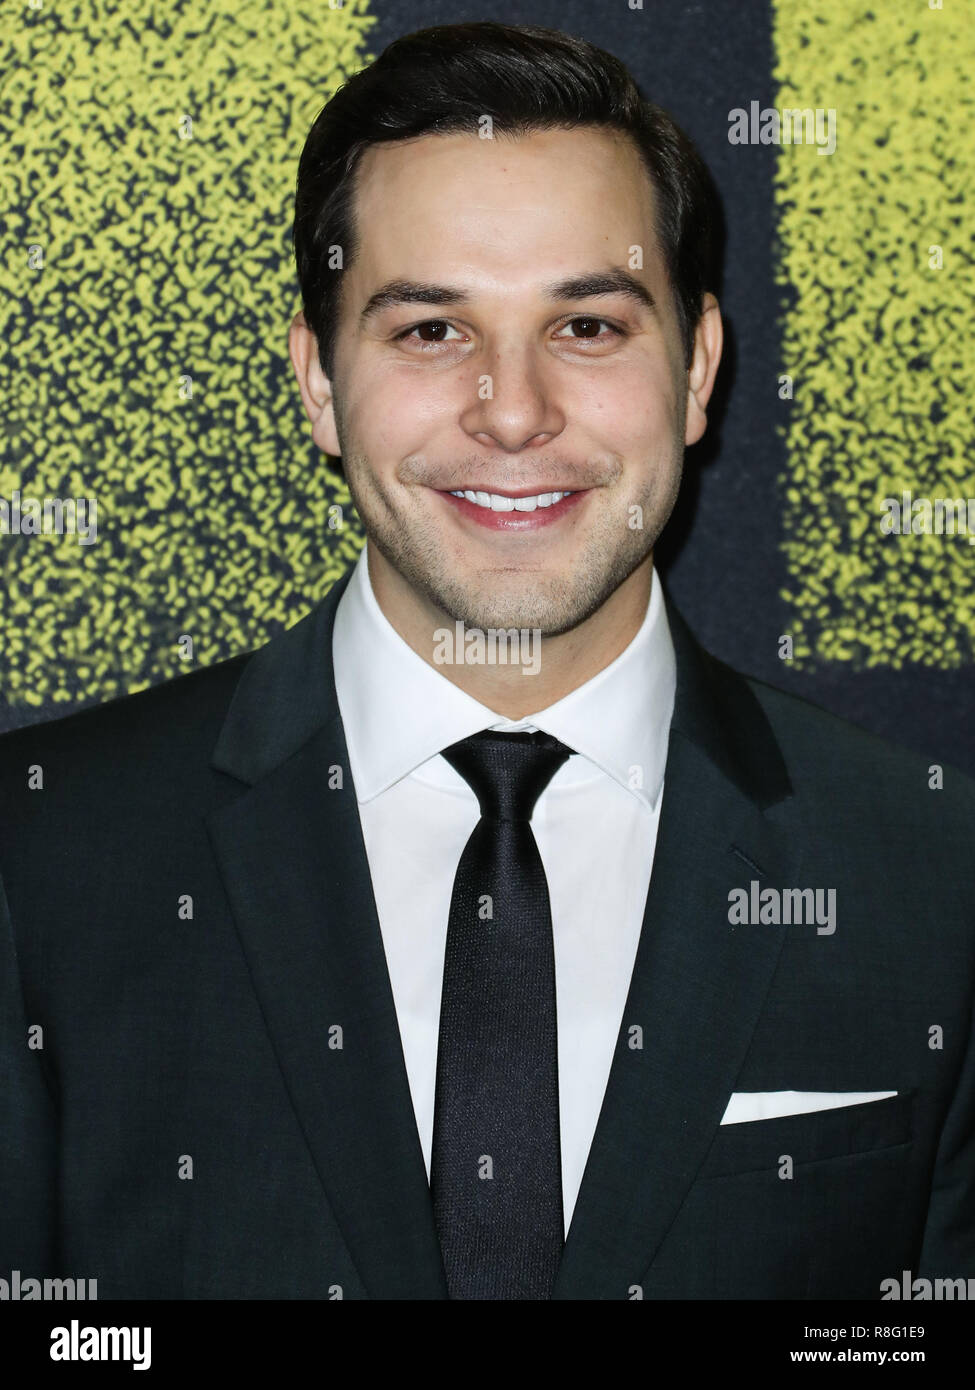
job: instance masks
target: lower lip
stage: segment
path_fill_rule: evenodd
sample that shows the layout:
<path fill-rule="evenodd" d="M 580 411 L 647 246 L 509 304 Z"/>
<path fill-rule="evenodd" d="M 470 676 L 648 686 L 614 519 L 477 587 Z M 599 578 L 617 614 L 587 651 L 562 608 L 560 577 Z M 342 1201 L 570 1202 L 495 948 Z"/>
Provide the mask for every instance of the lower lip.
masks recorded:
<path fill-rule="evenodd" d="M 530 531 L 556 523 L 569 514 L 587 494 L 588 490 L 579 490 L 571 493 L 558 502 L 546 507 L 536 506 L 535 511 L 527 512 L 514 509 L 507 511 L 495 511 L 470 502 L 467 498 L 457 497 L 449 492 L 440 492 L 442 496 L 462 513 L 484 528 L 502 531 Z"/>

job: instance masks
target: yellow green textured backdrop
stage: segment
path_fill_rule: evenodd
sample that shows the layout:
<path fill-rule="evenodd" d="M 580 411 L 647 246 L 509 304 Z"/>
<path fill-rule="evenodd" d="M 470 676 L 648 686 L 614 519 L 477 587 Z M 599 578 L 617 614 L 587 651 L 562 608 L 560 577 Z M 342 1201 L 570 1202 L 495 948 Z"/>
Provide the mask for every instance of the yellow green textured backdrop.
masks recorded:
<path fill-rule="evenodd" d="M 783 367 L 798 383 L 787 439 L 786 548 L 790 580 L 785 596 L 793 610 L 797 657 L 899 666 L 910 660 L 952 667 L 972 662 L 975 633 L 975 554 L 966 535 L 883 534 L 878 525 L 884 498 L 966 499 L 975 496 L 973 406 L 975 391 L 975 7 L 950 0 L 939 10 L 925 4 L 850 4 L 848 0 L 818 0 L 814 6 L 780 3 L 775 13 L 777 104 L 837 110 L 837 151 L 825 157 L 807 146 L 778 161 L 776 185 L 781 243 L 780 280 L 796 294 L 783 328 Z"/>
<path fill-rule="evenodd" d="M 945 701 L 958 701 L 952 673 L 973 660 L 975 549 L 956 536 L 883 536 L 878 523 L 884 496 L 966 497 L 975 493 L 973 474 L 973 87 L 975 32 L 970 6 L 921 0 L 709 3 L 598 7 L 576 0 L 496 4 L 239 0 L 59 4 L 36 0 L 3 8 L 0 132 L 4 152 L 0 372 L 4 422 L 0 496 L 95 497 L 98 541 L 86 547 L 69 537 L 0 536 L 0 692 L 10 724 L 53 715 L 186 672 L 178 638 L 194 637 L 193 666 L 246 650 L 300 617 L 356 555 L 362 541 L 343 486 L 312 445 L 287 356 L 286 328 L 299 303 L 290 245 L 294 176 L 306 130 L 337 84 L 398 34 L 429 23 L 476 18 L 542 23 L 585 35 L 624 57 L 648 93 L 676 112 L 715 170 L 730 222 L 726 307 L 737 333 L 737 369 L 717 464 L 700 478 L 700 518 L 673 570 L 678 597 L 708 643 L 738 664 L 854 714 L 877 707 L 868 669 L 930 671 Z M 824 158 L 814 148 L 728 149 L 728 111 L 755 96 L 781 106 L 836 108 L 837 152 Z M 928 699 L 931 684 L 906 686 L 893 726 Z M 797 658 L 787 672 L 776 656 L 779 633 L 793 636 Z M 784 407 L 775 389 L 780 372 L 793 376 L 795 397 Z M 943 268 L 929 269 L 930 246 L 943 248 Z"/>
<path fill-rule="evenodd" d="M 107 698 L 186 671 L 176 643 L 183 633 L 194 638 L 194 663 L 204 664 L 256 644 L 276 626 L 294 622 L 356 555 L 359 543 L 328 509 L 348 501 L 310 445 L 286 350 L 287 323 L 299 306 L 290 242 L 295 171 L 305 133 L 331 91 L 363 58 L 371 20 L 356 0 L 339 8 L 258 0 L 197 0 L 181 7 L 129 0 L 118 4 L 83 3 L 6 13 L 0 130 L 5 152 L 6 224 L 2 267 L 4 439 L 0 467 L 0 496 L 95 497 L 98 539 L 88 547 L 60 536 L 0 537 L 3 592 L 2 658 L 4 695 L 13 704 Z"/>

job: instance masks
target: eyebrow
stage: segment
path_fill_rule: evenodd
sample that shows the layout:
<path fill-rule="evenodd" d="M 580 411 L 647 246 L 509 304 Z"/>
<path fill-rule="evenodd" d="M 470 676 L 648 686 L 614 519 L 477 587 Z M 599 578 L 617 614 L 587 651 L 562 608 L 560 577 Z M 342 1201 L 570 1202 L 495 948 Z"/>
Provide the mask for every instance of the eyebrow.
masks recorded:
<path fill-rule="evenodd" d="M 552 283 L 543 288 L 543 293 L 549 301 L 572 301 L 610 295 L 623 295 L 651 311 L 657 307 L 654 297 L 643 283 L 623 267 L 614 267 L 608 270 L 587 272 Z M 434 305 L 443 307 L 469 304 L 470 296 L 459 288 L 399 279 L 388 282 L 370 297 L 360 315 L 360 325 L 370 317 L 390 307 L 412 304 Z"/>

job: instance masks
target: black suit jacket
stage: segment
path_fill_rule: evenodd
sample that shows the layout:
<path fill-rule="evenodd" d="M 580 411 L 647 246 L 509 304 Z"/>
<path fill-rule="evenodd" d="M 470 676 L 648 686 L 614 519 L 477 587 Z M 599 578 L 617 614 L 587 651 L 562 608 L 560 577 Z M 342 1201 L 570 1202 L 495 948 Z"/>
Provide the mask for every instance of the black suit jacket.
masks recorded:
<path fill-rule="evenodd" d="M 258 651 L 98 708 L 0 739 L 0 914 L 2 1022 L 0 1273 L 98 1279 L 98 1297 L 444 1299 L 443 1271 L 332 675 L 331 620 L 347 575 L 306 619 Z M 669 603 L 678 677 L 659 833 L 644 922 L 614 1060 L 555 1290 L 556 1299 L 880 1297 L 885 1277 L 975 1277 L 974 784 L 947 768 L 943 790 L 929 789 L 928 764 L 799 700 L 737 674 L 702 651 Z M 729 892 L 759 885 L 836 889 L 836 931 L 826 936 L 811 925 L 729 925 Z M 720 1125 L 732 1092 L 896 1090 L 892 1099 L 735 1125 Z"/>

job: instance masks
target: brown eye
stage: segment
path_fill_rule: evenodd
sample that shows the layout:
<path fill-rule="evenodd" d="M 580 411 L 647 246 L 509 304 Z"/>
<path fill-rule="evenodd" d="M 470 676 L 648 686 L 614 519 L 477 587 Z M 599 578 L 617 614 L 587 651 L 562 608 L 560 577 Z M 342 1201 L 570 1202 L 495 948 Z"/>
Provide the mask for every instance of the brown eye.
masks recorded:
<path fill-rule="evenodd" d="M 395 341 L 412 341 L 421 346 L 430 347 L 443 344 L 449 345 L 453 340 L 446 337 L 449 332 L 458 332 L 445 320 L 428 320 L 403 330 L 395 335 Z M 456 341 L 460 340 L 459 334 Z"/>
<path fill-rule="evenodd" d="M 589 340 L 595 341 L 608 335 L 609 339 L 625 337 L 624 332 L 608 321 L 594 316 L 577 316 L 567 322 L 559 332 L 559 336 L 565 336 L 565 329 L 571 330 L 570 336 L 581 341 Z"/>

